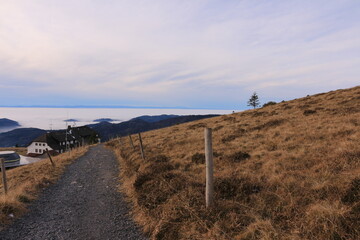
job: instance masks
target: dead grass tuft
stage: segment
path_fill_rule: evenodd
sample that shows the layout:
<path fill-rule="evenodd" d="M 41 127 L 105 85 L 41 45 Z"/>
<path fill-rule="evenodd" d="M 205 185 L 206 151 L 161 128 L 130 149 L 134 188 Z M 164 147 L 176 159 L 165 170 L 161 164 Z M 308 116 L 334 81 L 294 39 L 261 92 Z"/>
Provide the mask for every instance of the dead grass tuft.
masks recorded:
<path fill-rule="evenodd" d="M 360 178 L 355 178 L 351 183 L 350 187 L 348 189 L 345 194 L 342 198 L 342 202 L 346 204 L 351 204 L 355 203 L 360 202 Z"/>
<path fill-rule="evenodd" d="M 194 153 L 196 154 L 192 155 L 191 159 L 193 163 L 198 164 L 204 164 L 205 162 L 205 154 L 201 153 Z"/>
<path fill-rule="evenodd" d="M 253 181 L 252 179 L 246 178 L 240 178 L 233 176 L 234 177 L 220 178 L 216 179 L 214 188 L 217 195 L 216 197 L 219 199 L 226 199 L 230 200 L 231 199 L 236 200 L 240 202 L 245 201 L 243 202 L 249 201 L 250 197 L 250 195 L 255 194 L 260 192 L 263 187 L 262 187 L 260 182 Z"/>
<path fill-rule="evenodd" d="M 311 205 L 308 209 L 306 213 L 305 219 L 305 223 L 302 230 L 302 234 L 306 237 L 310 239 L 348 239 L 345 237 L 349 234 L 351 237 L 351 233 L 347 232 L 346 225 L 346 220 L 344 216 L 347 210 L 343 207 L 337 202 L 332 203 L 326 202 L 322 202 Z"/>
<path fill-rule="evenodd" d="M 307 109 L 309 110 L 305 110 L 303 113 L 303 115 L 307 116 L 310 115 L 317 113 L 317 111 L 315 110 Z"/>
<path fill-rule="evenodd" d="M 273 119 L 275 120 L 271 120 L 263 124 L 261 124 L 251 129 L 254 130 L 266 130 L 270 128 L 274 128 L 279 126 L 283 124 L 286 121 L 283 119 Z"/>
<path fill-rule="evenodd" d="M 190 130 L 194 130 L 199 128 L 203 128 L 207 126 L 206 125 L 205 123 L 199 123 L 191 125 L 187 128 Z"/>
<path fill-rule="evenodd" d="M 246 132 L 246 130 L 242 128 L 237 128 L 235 132 L 234 130 L 234 134 L 231 134 L 226 136 L 221 139 L 221 140 L 223 143 L 230 142 L 236 139 L 237 138 L 244 136 Z"/>
<path fill-rule="evenodd" d="M 169 157 L 165 155 L 161 154 L 162 155 L 157 155 L 151 158 L 149 161 L 159 163 L 164 163 L 169 162 Z"/>
<path fill-rule="evenodd" d="M 251 157 L 249 153 L 241 151 L 237 151 L 239 152 L 236 152 L 232 154 L 228 157 L 229 161 L 234 162 L 241 162 L 245 160 L 250 158 Z"/>
<path fill-rule="evenodd" d="M 238 235 L 236 239 L 253 240 L 259 239 L 268 240 L 279 239 L 279 235 L 274 228 L 269 220 L 261 220 L 257 219 L 256 221 L 249 225 L 244 233 Z"/>

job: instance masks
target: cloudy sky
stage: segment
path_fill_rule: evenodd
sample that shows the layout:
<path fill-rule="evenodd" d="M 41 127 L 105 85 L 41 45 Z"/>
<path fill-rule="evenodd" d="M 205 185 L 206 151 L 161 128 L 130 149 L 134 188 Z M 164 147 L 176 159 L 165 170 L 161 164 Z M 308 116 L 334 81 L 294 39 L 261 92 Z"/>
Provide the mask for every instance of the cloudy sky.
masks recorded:
<path fill-rule="evenodd" d="M 225 109 L 247 109 L 246 102 L 252 93 L 256 90 L 262 102 L 288 100 L 316 93 L 359 85 L 360 65 L 360 0 L 318 0 L 312 1 L 278 0 L 220 0 L 216 1 L 196 0 L 55 0 L 0 0 L 0 106 L 34 105 L 72 106 L 76 105 L 99 106 L 144 106 Z"/>

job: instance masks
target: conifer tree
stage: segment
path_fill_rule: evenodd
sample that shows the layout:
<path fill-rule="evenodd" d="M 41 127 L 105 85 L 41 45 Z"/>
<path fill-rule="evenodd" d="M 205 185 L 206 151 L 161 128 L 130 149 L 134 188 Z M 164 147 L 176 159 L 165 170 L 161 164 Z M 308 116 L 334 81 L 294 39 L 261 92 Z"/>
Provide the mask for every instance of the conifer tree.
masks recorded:
<path fill-rule="evenodd" d="M 255 91 L 248 101 L 248 106 L 252 106 L 254 109 L 259 106 L 260 106 L 260 103 L 259 98 L 256 92 Z"/>

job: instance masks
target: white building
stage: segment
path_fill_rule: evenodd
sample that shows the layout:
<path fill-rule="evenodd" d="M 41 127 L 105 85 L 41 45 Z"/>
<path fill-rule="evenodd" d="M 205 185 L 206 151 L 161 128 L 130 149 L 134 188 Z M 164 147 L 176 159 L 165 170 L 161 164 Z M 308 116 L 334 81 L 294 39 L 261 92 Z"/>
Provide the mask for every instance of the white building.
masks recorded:
<path fill-rule="evenodd" d="M 90 144 L 101 141 L 98 135 L 95 131 L 90 128 L 86 126 L 81 126 L 83 127 L 79 127 L 73 128 L 70 127 L 66 130 L 60 130 L 47 133 L 40 136 L 33 141 L 27 148 L 27 154 L 30 156 L 38 156 L 44 154 L 48 150 L 51 154 L 55 154 L 62 153 L 70 149 L 78 147 L 85 144 Z"/>
<path fill-rule="evenodd" d="M 27 153 L 30 154 L 42 154 L 46 152 L 47 149 L 49 151 L 54 150 L 46 143 L 48 142 L 43 142 L 39 140 L 35 141 L 30 144 L 27 148 Z"/>
<path fill-rule="evenodd" d="M 52 132 L 44 134 L 35 139 L 27 148 L 27 154 L 31 156 L 37 156 L 46 153 L 46 150 L 53 154 L 56 153 L 62 153 L 66 151 L 66 149 L 69 149 L 74 147 L 74 143 L 77 143 L 74 136 L 68 134 L 67 135 L 65 131 L 54 131 L 56 132 Z M 67 145 L 66 147 L 66 143 L 67 141 Z"/>

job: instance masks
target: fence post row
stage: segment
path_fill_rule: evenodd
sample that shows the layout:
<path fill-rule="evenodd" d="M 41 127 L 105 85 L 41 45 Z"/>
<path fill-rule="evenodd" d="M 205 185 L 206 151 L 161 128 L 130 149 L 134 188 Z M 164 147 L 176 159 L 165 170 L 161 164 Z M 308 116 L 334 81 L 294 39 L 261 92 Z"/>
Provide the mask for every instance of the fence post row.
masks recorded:
<path fill-rule="evenodd" d="M 210 128 L 205 128 L 204 135 L 205 133 L 205 149 L 206 169 L 206 197 L 205 195 L 206 203 L 206 208 L 213 206 L 214 199 L 213 195 L 214 191 L 213 180 L 213 160 L 212 139 L 212 129 Z"/>
<path fill-rule="evenodd" d="M 128 135 L 130 140 L 131 145 L 135 151 L 135 147 L 133 143 L 131 135 Z"/>
<path fill-rule="evenodd" d="M 140 145 L 141 155 L 143 159 L 144 161 L 145 159 L 144 151 L 143 147 L 141 135 L 142 134 L 138 133 Z"/>
<path fill-rule="evenodd" d="M 8 189 L 7 186 L 6 171 L 5 165 L 5 161 L 2 157 L 0 160 L 1 161 L 1 165 L 2 179 L 4 189 L 4 193 L 7 194 Z"/>

